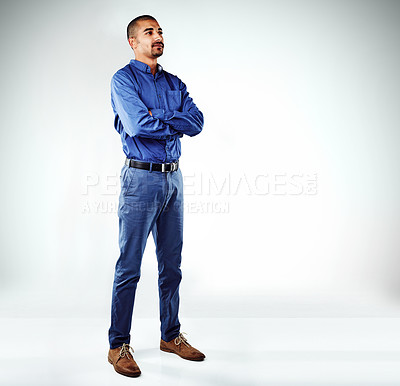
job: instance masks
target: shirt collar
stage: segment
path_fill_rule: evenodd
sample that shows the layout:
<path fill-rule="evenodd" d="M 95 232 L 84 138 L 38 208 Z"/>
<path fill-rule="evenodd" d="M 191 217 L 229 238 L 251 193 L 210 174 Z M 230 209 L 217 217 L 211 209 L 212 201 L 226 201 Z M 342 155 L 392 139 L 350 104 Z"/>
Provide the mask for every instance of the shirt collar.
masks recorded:
<path fill-rule="evenodd" d="M 145 63 L 139 61 L 134 59 L 133 58 L 130 62 L 131 65 L 144 72 L 151 73 L 151 71 L 150 66 Z M 157 63 L 157 73 L 161 72 L 163 69 L 161 65 Z"/>

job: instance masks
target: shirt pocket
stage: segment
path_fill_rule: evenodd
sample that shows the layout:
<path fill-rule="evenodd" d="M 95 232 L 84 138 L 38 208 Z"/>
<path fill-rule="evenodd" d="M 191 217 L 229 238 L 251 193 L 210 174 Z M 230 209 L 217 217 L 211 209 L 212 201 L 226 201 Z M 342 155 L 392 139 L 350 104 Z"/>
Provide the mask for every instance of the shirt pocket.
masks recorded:
<path fill-rule="evenodd" d="M 165 109 L 169 111 L 181 111 L 182 97 L 182 92 L 180 91 L 171 90 L 167 90 L 165 94 Z"/>

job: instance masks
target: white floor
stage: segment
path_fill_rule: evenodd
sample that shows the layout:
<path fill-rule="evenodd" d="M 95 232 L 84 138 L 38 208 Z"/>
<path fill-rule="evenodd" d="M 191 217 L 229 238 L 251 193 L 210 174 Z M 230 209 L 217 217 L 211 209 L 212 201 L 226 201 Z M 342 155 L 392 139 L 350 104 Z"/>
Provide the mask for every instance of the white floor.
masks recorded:
<path fill-rule="evenodd" d="M 182 330 L 187 332 L 188 341 L 207 355 L 205 362 L 191 362 L 159 350 L 159 325 L 156 319 L 136 319 L 131 343 L 135 350 L 135 358 L 142 371 L 142 376 L 134 379 L 118 375 L 107 361 L 107 338 L 108 320 L 96 319 L 22 319 L 0 319 L 0 386 L 24 385 L 28 386 L 85 385 L 199 385 L 284 385 L 321 386 L 346 385 L 350 386 L 367 385 L 400 385 L 400 331 L 398 318 L 300 318 L 236 319 L 182 319 Z"/>

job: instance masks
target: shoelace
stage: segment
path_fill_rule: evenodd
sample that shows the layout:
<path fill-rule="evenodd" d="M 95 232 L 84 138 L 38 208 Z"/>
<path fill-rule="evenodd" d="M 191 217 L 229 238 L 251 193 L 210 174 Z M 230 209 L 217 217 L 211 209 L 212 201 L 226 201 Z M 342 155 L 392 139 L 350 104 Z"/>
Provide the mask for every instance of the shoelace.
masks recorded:
<path fill-rule="evenodd" d="M 132 355 L 134 351 L 132 347 L 129 344 L 123 343 L 123 346 L 122 346 L 120 351 L 118 360 L 117 361 L 125 356 L 126 356 L 126 358 L 130 359 L 130 355 L 131 356 L 133 360 L 133 355 Z M 132 350 L 132 354 L 130 351 L 128 350 Z"/>
<path fill-rule="evenodd" d="M 187 340 L 183 335 L 183 334 L 187 335 L 184 331 L 183 333 L 179 333 L 178 337 L 176 337 L 174 341 L 176 345 L 178 345 L 182 343 L 183 343 L 188 347 L 190 347 L 190 345 L 189 345 Z"/>

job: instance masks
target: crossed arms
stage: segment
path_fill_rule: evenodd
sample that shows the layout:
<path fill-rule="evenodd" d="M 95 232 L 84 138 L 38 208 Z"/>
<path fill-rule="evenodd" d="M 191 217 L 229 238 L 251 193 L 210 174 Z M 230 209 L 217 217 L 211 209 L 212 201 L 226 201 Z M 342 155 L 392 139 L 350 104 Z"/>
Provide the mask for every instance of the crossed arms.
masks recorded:
<path fill-rule="evenodd" d="M 131 137 L 135 136 L 156 139 L 166 139 L 172 136 L 181 136 L 185 134 L 189 136 L 194 136 L 198 134 L 202 131 L 204 120 L 201 112 L 194 103 L 187 90 L 185 85 L 181 80 L 179 83 L 179 89 L 182 95 L 182 102 L 180 111 L 167 111 L 163 109 L 155 109 L 149 110 L 140 98 L 137 91 L 128 75 L 122 72 L 117 72 L 113 77 L 111 81 L 111 92 L 114 105 L 123 126 L 125 132 Z"/>

